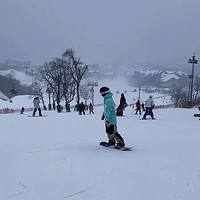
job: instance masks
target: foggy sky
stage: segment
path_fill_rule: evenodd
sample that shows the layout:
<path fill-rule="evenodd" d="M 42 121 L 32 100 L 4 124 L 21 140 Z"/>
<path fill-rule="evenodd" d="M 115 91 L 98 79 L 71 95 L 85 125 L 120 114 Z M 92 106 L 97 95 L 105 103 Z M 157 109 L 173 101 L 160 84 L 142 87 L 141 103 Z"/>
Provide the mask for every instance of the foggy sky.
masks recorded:
<path fill-rule="evenodd" d="M 197 59 L 200 59 L 200 0 L 98 0 L 0 0 L 0 61 L 9 58 L 13 58 L 24 61 L 29 60 L 34 64 L 44 64 L 44 62 L 49 61 L 56 57 L 60 57 L 67 48 L 74 48 L 79 56 L 88 64 L 99 63 L 99 64 L 115 62 L 124 65 L 130 65 L 134 63 L 153 64 L 176 64 L 187 63 L 188 59 L 192 56 L 194 51 Z"/>

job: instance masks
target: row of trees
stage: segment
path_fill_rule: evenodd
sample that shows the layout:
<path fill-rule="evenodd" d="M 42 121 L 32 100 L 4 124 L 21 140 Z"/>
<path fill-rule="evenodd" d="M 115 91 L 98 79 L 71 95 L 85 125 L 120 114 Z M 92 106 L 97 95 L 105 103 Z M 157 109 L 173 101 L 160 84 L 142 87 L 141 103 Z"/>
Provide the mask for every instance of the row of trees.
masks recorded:
<path fill-rule="evenodd" d="M 45 87 L 49 93 L 52 92 L 55 96 L 55 100 L 57 104 L 57 108 L 58 112 L 61 112 L 61 106 L 60 104 L 63 99 L 65 100 L 65 104 L 68 105 L 74 98 L 76 94 L 77 98 L 77 104 L 81 103 L 80 102 L 80 90 L 81 82 L 84 76 L 87 69 L 87 65 L 81 60 L 81 58 L 76 56 L 75 53 L 74 49 L 68 49 L 63 53 L 61 58 L 56 58 L 54 59 L 50 62 L 45 63 L 40 69 L 41 81 L 43 81 L 45 85 L 42 89 L 40 84 L 40 86 L 39 87 L 35 87 L 35 89 L 40 96 L 42 95 L 42 91 Z"/>
<path fill-rule="evenodd" d="M 170 93 L 172 102 L 174 103 L 175 107 L 182 107 L 187 108 L 189 104 L 189 90 L 185 88 L 179 87 L 172 89 Z M 191 106 L 193 106 L 199 104 L 200 104 L 200 77 L 196 77 L 194 82 L 193 93 L 193 98 L 192 96 L 193 101 Z"/>

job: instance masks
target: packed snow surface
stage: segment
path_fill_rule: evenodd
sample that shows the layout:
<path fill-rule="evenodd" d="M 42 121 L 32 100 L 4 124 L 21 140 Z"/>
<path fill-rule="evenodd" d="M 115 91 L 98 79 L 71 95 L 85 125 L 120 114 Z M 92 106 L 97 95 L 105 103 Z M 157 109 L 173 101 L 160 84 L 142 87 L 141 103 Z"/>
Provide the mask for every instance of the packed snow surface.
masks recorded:
<path fill-rule="evenodd" d="M 104 122 L 100 120 L 103 108 L 101 107 L 95 107 L 95 115 L 80 115 L 76 112 L 66 113 L 58 113 L 54 111 L 50 111 L 42 112 L 48 117 L 27 117 L 33 113 L 26 112 L 22 115 L 18 113 L 0 115 L 0 158 L 1 162 L 0 167 L 0 200 L 62 200 L 66 199 L 73 200 L 199 200 L 200 194 L 200 146 L 199 119 L 193 117 L 193 113 L 198 113 L 198 109 L 162 109 L 154 110 L 156 120 L 139 120 L 140 116 L 134 115 L 134 111 L 130 106 L 126 109 L 125 116 L 117 118 L 118 122 L 118 131 L 123 136 L 128 147 L 133 147 L 133 151 L 125 152 L 100 146 L 99 142 L 107 140 L 104 128 Z"/>

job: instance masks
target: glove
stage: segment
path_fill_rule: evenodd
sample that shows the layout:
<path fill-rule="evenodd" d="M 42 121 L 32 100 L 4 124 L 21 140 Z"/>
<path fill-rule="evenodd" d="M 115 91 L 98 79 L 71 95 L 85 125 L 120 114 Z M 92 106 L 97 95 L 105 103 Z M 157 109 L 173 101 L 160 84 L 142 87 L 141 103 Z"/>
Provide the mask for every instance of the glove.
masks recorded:
<path fill-rule="evenodd" d="M 102 114 L 101 119 L 102 120 L 106 119 L 105 118 L 104 114 Z"/>
<path fill-rule="evenodd" d="M 110 127 L 110 124 L 107 120 L 106 123 L 105 123 L 107 127 Z"/>

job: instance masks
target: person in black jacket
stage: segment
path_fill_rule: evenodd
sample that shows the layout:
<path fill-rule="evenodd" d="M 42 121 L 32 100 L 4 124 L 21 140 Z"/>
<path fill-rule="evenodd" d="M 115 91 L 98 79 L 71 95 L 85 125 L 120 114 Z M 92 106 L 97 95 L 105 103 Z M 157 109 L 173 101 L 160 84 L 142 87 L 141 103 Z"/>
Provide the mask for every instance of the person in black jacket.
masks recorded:
<path fill-rule="evenodd" d="M 85 106 L 83 102 L 82 101 L 80 105 L 79 103 L 79 115 L 82 115 L 82 112 L 85 116 Z"/>
<path fill-rule="evenodd" d="M 117 116 L 123 116 L 123 111 L 127 105 L 126 100 L 126 99 L 123 93 L 121 94 L 120 103 L 117 109 Z"/>
<path fill-rule="evenodd" d="M 25 109 L 24 108 L 23 106 L 20 111 L 20 114 L 23 114 Z"/>

